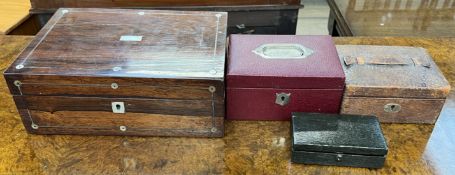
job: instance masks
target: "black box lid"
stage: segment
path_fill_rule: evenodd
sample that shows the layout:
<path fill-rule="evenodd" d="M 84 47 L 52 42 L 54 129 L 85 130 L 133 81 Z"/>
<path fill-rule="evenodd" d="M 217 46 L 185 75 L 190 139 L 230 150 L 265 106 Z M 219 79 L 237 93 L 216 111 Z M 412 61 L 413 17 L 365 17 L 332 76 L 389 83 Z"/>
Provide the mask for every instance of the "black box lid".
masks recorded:
<path fill-rule="evenodd" d="M 351 115 L 325 114 L 313 113 L 292 113 L 292 147 L 293 151 L 326 152 L 337 153 L 368 155 L 386 155 L 388 150 L 386 142 L 383 135 L 377 118 L 373 116 Z"/>

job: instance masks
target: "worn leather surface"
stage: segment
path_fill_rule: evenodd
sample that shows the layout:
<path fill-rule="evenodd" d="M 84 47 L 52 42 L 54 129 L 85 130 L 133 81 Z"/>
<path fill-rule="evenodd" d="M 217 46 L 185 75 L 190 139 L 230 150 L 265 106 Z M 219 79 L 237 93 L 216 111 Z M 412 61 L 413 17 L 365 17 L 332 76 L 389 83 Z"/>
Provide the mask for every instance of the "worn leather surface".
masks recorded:
<path fill-rule="evenodd" d="M 328 90 L 318 89 L 280 89 L 248 88 L 228 88 L 226 92 L 228 93 L 227 102 L 227 119 L 232 120 L 290 120 L 292 112 L 298 111 L 307 112 L 333 113 L 337 113 L 339 112 L 343 91 L 340 89 L 332 89 Z M 276 93 L 283 93 L 290 94 L 289 103 L 284 106 L 275 103 L 276 99 Z"/>
<path fill-rule="evenodd" d="M 227 119 L 242 120 L 289 120 L 291 116 L 291 112 L 299 111 L 304 112 L 313 112 L 338 113 L 340 107 L 344 84 L 344 75 L 332 39 L 328 36 L 294 36 L 248 35 L 231 35 L 230 42 L 227 78 L 226 77 L 227 85 Z M 314 52 L 307 57 L 301 59 L 287 58 L 267 59 L 253 52 L 257 48 L 270 43 L 300 44 Z M 275 103 L 276 93 L 283 93 L 290 94 L 290 101 L 288 105 L 281 106 Z"/>
<path fill-rule="evenodd" d="M 347 166 L 352 167 L 375 168 L 379 168 L 383 167 L 385 162 L 386 156 L 382 155 L 361 155 L 351 154 L 329 153 L 316 152 L 298 151 L 292 151 L 291 160 L 294 163 L 312 164 L 323 165 Z"/>
<path fill-rule="evenodd" d="M 417 47 L 395 46 L 352 45 L 336 45 L 346 76 L 346 88 L 345 95 L 359 97 L 383 97 L 422 98 L 445 98 L 448 94 L 450 90 L 450 86 L 448 82 L 444 77 L 430 56 L 425 49 Z"/>
<path fill-rule="evenodd" d="M 330 36 L 318 36 L 264 35 L 231 35 L 230 37 L 227 79 L 228 88 L 262 88 L 315 89 L 342 89 L 344 85 L 344 74 L 333 42 Z M 266 59 L 252 52 L 255 49 L 264 44 L 269 44 L 271 43 L 285 43 L 300 44 L 312 50 L 313 54 L 303 59 L 290 59 L 286 58 L 274 59 Z"/>
<path fill-rule="evenodd" d="M 342 106 L 340 110 L 340 114 L 349 114 L 368 115 L 372 115 L 377 116 L 381 123 L 420 123 L 434 124 L 440 114 L 440 112 L 444 105 L 445 99 L 425 99 L 403 98 L 384 98 L 362 97 L 344 97 L 342 102 Z M 389 104 L 394 104 L 399 105 L 400 110 L 396 112 L 392 112 L 389 110 L 385 110 Z"/>
<path fill-rule="evenodd" d="M 386 155 L 388 150 L 386 142 L 383 135 L 377 118 L 373 116 L 347 115 L 330 114 L 310 113 L 293 113 L 292 120 L 292 147 L 294 151 L 324 152 L 337 153 L 367 155 Z"/>

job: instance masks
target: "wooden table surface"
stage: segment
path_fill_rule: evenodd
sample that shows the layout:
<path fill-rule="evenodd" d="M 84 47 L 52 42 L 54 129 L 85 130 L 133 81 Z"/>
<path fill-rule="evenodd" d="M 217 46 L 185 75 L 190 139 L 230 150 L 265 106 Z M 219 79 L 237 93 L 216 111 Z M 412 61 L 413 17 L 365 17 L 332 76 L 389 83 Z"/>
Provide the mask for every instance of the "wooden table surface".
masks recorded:
<path fill-rule="evenodd" d="M 29 10 L 31 6 L 29 0 L 0 0 L 0 34 L 7 34 L 25 20 L 26 20 L 29 15 Z"/>
<path fill-rule="evenodd" d="M 368 174 L 452 174 L 455 170 L 455 91 L 452 92 L 436 125 L 394 124 L 381 124 L 389 147 L 389 152 L 384 169 L 372 169 L 294 164 L 290 163 L 290 122 L 228 121 L 226 125 L 226 135 L 223 139 L 187 138 L 146 137 L 95 136 L 80 136 L 32 135 L 26 133 L 4 81 L 3 76 L 0 81 L 0 129 L 0 174 L 24 173 L 37 174 Z M 455 38 L 440 39 L 420 38 L 355 38 L 334 38 L 337 44 L 409 45 L 427 48 L 453 86 L 455 83 Z M 12 62 L 15 56 L 30 41 L 32 37 L 14 36 L 0 36 L 0 70 L 4 71 L 8 64 Z"/>
<path fill-rule="evenodd" d="M 336 24 L 335 27 L 341 36 L 429 36 L 434 37 L 451 36 L 455 36 L 455 0 L 364 0 L 327 0 L 331 8 L 331 15 L 334 19 Z"/>

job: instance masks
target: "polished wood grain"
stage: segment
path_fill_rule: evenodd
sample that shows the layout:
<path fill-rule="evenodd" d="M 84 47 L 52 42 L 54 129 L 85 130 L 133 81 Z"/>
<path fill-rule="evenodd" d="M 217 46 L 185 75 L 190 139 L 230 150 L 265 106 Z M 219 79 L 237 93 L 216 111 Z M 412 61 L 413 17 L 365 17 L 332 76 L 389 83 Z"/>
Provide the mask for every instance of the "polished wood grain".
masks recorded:
<path fill-rule="evenodd" d="M 455 92 L 451 92 L 436 125 L 408 124 L 381 124 L 389 148 L 389 152 L 384 168 L 374 169 L 311 165 L 294 164 L 290 162 L 291 155 L 290 144 L 290 122 L 254 121 L 227 121 L 226 126 L 226 134 L 224 138 L 213 139 L 199 138 L 148 137 L 95 136 L 39 135 L 27 134 L 22 124 L 4 80 L 0 78 L 0 92 L 1 96 L 0 111 L 1 116 L 0 125 L 2 129 L 0 133 L 0 174 L 156 174 L 452 174 L 455 170 L 455 159 L 452 154 L 455 150 L 454 136 L 455 124 Z M 337 44 L 409 45 L 423 47 L 427 49 L 452 85 L 455 85 L 455 52 L 454 39 L 446 38 L 405 38 L 388 37 L 384 38 L 334 38 Z M 32 39 L 28 37 L 3 37 L 0 40 L 2 44 L 0 51 L 1 65 L 0 70 L 4 70 L 8 64 L 12 62 L 15 56 Z"/>
<path fill-rule="evenodd" d="M 200 12 L 114 9 L 60 9 L 4 74 L 25 126 L 30 133 L 45 134 L 143 135 L 164 136 L 194 136 L 223 137 L 224 107 L 224 66 L 227 16 L 226 12 Z M 114 102 L 123 103 L 125 112 L 107 115 L 107 112 L 116 113 Z M 189 122 L 188 128 L 174 128 L 174 123 Z M 182 115 L 181 119 L 177 121 L 168 115 Z M 147 123 L 156 123 L 160 125 L 147 125 Z M 89 111 L 92 113 L 83 113 L 79 111 Z M 57 123 L 50 121 L 60 119 Z M 197 127 L 192 125 L 200 125 L 204 127 Z M 120 125 L 119 120 L 124 122 Z"/>
<path fill-rule="evenodd" d="M 221 110 L 213 111 L 207 109 L 212 109 L 212 100 L 173 100 L 165 99 L 143 98 L 113 98 L 91 97 L 78 97 L 56 96 L 30 96 L 23 95 L 19 96 L 13 96 L 19 109 L 23 109 L 36 110 L 48 112 L 69 111 L 99 111 L 112 112 L 111 102 L 124 102 L 126 112 L 139 113 L 151 113 L 160 114 L 183 115 L 204 115 L 208 116 L 212 115 L 212 111 L 216 116 L 224 116 L 224 105 L 223 100 L 215 101 L 214 107 Z"/>
<path fill-rule="evenodd" d="M 63 76 L 51 76 L 53 77 L 38 75 L 14 75 L 7 77 L 7 81 L 10 85 L 10 90 L 12 94 L 19 95 L 42 95 L 65 96 L 84 96 L 88 97 L 99 96 L 131 98 L 153 98 L 182 99 L 205 100 L 212 98 L 209 90 L 209 86 L 213 86 L 218 90 L 213 93 L 217 99 L 223 99 L 224 95 L 223 87 L 224 85 L 222 81 L 195 80 L 181 84 L 183 80 L 177 79 L 158 79 L 136 78 L 135 79 L 120 77 L 93 77 L 87 78 Z M 15 80 L 22 80 L 20 88 L 14 85 Z M 115 89 L 111 88 L 113 83 L 118 87 Z"/>
<path fill-rule="evenodd" d="M 195 12 L 173 11 L 137 10 L 117 9 L 59 9 L 27 48 L 17 59 L 15 63 L 4 74 L 9 75 L 61 75 L 84 76 L 119 77 L 144 78 L 179 78 L 184 80 L 193 79 L 223 80 L 225 49 L 225 41 L 227 14 L 223 12 Z M 139 40 L 128 40 L 128 36 L 139 37 Z M 23 68 L 15 68 L 22 65 Z"/>
<path fill-rule="evenodd" d="M 440 36 L 455 36 L 455 20 L 453 16 L 455 15 L 455 2 L 452 0 L 378 0 L 374 1 L 370 0 L 328 0 L 331 10 L 331 16 L 335 19 L 336 29 L 341 36 Z"/>
<path fill-rule="evenodd" d="M 29 114 L 33 116 L 33 123 L 39 126 L 38 130 L 31 127 L 32 123 L 30 120 L 24 119 L 23 122 L 29 133 L 36 134 L 56 134 L 101 135 L 112 135 L 151 136 L 171 136 L 204 137 L 222 137 L 224 132 L 224 117 L 213 117 L 209 115 L 203 116 L 196 116 L 193 114 L 185 116 L 183 115 L 171 115 L 148 113 L 130 113 L 127 115 L 118 115 L 111 112 L 87 111 L 66 111 L 48 112 L 40 110 L 28 110 L 19 109 L 19 114 Z M 119 132 L 121 126 L 125 127 L 125 131 Z"/>

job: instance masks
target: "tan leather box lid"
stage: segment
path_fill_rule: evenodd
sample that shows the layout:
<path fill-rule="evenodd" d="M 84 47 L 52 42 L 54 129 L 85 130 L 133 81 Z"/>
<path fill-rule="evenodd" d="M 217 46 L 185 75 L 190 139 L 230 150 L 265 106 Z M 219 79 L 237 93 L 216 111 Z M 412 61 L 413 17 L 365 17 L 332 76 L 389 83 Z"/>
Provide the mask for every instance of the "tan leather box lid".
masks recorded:
<path fill-rule="evenodd" d="M 360 97 L 420 98 L 445 98 L 450 90 L 450 85 L 438 68 L 430 56 L 424 48 L 400 46 L 384 46 L 362 45 L 338 45 L 337 50 L 346 75 L 346 87 L 345 96 Z"/>

